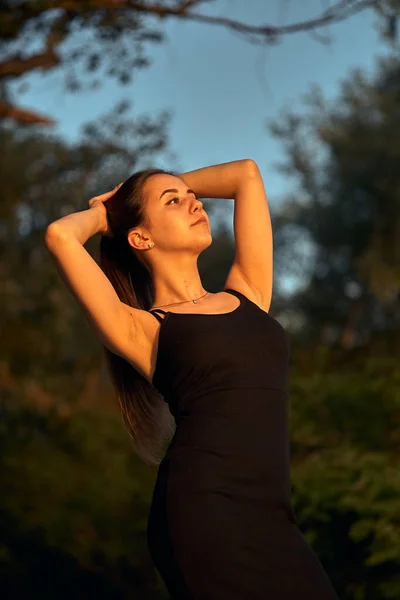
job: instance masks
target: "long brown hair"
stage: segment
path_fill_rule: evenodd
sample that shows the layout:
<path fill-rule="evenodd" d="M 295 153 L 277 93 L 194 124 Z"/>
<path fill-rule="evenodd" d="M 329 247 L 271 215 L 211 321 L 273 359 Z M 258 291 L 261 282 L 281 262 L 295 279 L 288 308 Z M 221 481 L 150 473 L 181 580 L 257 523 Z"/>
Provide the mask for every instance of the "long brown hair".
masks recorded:
<path fill-rule="evenodd" d="M 100 266 L 112 284 L 120 300 L 126 304 L 135 308 L 149 310 L 153 304 L 154 294 L 150 272 L 146 265 L 145 252 L 135 253 L 129 243 L 127 238 L 130 230 L 135 227 L 148 225 L 147 212 L 143 195 L 143 186 L 147 179 L 153 175 L 160 174 L 176 174 L 162 169 L 147 169 L 136 172 L 128 178 L 105 204 L 110 227 L 114 237 L 102 236 L 100 242 Z M 164 442 L 171 439 L 176 429 L 174 417 L 170 413 L 168 405 L 160 394 L 153 387 L 130 363 L 103 346 L 107 365 L 120 407 L 124 423 L 133 442 L 134 449 L 143 461 L 153 466 L 159 465 L 163 457 L 164 449 Z"/>

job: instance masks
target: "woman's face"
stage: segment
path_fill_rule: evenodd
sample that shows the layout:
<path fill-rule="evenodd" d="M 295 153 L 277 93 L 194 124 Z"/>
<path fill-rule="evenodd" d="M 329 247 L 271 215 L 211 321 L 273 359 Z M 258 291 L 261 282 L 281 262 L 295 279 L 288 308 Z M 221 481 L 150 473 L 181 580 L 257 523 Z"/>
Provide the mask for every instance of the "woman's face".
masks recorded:
<path fill-rule="evenodd" d="M 193 191 L 189 190 L 186 184 L 178 177 L 167 174 L 159 174 L 151 176 L 145 183 L 143 191 L 149 226 L 148 234 L 158 250 L 175 251 L 188 251 L 198 254 L 210 245 L 212 241 L 211 231 L 209 221 L 201 200 L 197 199 Z M 204 217 L 207 221 L 194 225 L 194 224 L 200 217 Z"/>

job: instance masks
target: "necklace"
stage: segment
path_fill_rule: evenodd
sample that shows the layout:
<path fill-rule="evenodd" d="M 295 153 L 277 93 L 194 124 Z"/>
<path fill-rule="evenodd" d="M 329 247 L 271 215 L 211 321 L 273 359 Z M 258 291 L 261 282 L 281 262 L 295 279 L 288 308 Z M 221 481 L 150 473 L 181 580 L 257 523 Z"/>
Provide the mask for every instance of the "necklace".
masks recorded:
<path fill-rule="evenodd" d="M 206 292 L 206 294 L 197 299 L 186 301 L 174 303 L 163 305 L 159 305 L 162 306 L 168 306 L 185 303 L 190 302 L 192 302 L 196 304 L 199 300 L 208 294 L 208 292 Z M 156 307 L 151 310 L 153 310 L 158 307 Z"/>

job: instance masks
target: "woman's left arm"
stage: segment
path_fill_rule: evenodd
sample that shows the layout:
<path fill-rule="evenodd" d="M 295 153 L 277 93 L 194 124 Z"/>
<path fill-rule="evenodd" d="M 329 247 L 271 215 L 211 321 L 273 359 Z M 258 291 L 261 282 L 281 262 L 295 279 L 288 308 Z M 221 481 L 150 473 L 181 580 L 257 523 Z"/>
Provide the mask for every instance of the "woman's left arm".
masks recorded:
<path fill-rule="evenodd" d="M 258 305 L 268 313 L 272 298 L 273 276 L 273 240 L 272 227 L 268 203 L 262 177 L 257 164 L 251 158 L 203 168 L 178 175 L 195 193 L 198 197 L 215 198 L 234 198 L 234 220 L 235 256 L 224 287 L 238 290 L 253 296 Z"/>
<path fill-rule="evenodd" d="M 250 170 L 252 159 L 244 159 L 205 167 L 183 173 L 177 175 L 187 184 L 188 188 L 193 190 L 198 198 L 220 198 L 233 199 L 243 179 Z"/>

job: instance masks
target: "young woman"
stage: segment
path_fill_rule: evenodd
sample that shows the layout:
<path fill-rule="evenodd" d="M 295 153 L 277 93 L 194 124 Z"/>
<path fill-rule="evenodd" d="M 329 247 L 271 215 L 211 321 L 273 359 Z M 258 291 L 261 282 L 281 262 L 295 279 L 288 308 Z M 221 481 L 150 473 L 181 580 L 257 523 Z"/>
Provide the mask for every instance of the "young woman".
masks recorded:
<path fill-rule="evenodd" d="M 59 270 L 103 344 L 122 413 L 138 454 L 148 463 L 159 467 L 148 520 L 148 550 L 173 600 L 333 600 L 337 597 L 318 559 L 299 531 L 291 504 L 287 381 L 290 344 L 283 328 L 268 312 L 271 300 L 273 275 L 273 249 L 270 215 L 262 178 L 255 162 L 247 159 L 202 168 L 178 175 L 161 169 L 140 170 L 109 193 L 91 199 L 87 210 L 65 216 L 48 226 L 45 242 Z M 198 255 L 212 243 L 210 224 L 201 197 L 234 199 L 235 256 L 222 291 L 213 294 L 204 289 L 197 267 Z M 100 268 L 83 247 L 88 237 L 101 233 Z M 162 451 L 164 440 L 171 441 L 166 451 Z"/>

